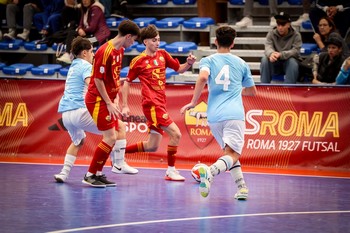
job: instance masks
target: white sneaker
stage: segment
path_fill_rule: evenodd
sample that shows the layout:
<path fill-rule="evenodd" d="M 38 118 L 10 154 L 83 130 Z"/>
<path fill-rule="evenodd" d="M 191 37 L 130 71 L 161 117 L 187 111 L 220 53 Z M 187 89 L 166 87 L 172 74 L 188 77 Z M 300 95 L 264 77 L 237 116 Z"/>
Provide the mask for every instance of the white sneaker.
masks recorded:
<path fill-rule="evenodd" d="M 273 17 L 271 17 L 270 20 L 270 27 L 276 27 L 277 25 L 276 19 Z"/>
<path fill-rule="evenodd" d="M 22 33 L 18 34 L 17 33 L 17 38 L 19 38 L 25 41 L 29 41 L 29 37 L 30 31 L 26 29 L 24 29 Z"/>
<path fill-rule="evenodd" d="M 13 29 L 10 28 L 8 33 L 5 33 L 3 36 L 4 38 L 10 40 L 14 40 L 16 36 L 16 31 L 17 30 Z"/>
<path fill-rule="evenodd" d="M 246 17 L 242 18 L 239 22 L 238 21 L 235 25 L 241 28 L 251 26 L 253 25 L 253 20 L 249 17 Z"/>
<path fill-rule="evenodd" d="M 64 53 L 61 57 L 57 58 L 57 61 L 63 63 L 67 64 L 71 64 L 72 63 L 70 55 L 68 53 Z"/>
<path fill-rule="evenodd" d="M 309 20 L 309 15 L 308 13 L 304 13 L 304 14 L 300 16 L 297 20 L 292 22 L 292 24 L 291 22 L 292 26 L 301 26 L 302 23 L 308 20 Z"/>
<path fill-rule="evenodd" d="M 112 168 L 112 172 L 118 174 L 137 174 L 138 172 L 138 170 L 130 166 L 125 162 L 121 165 L 114 164 Z"/>
<path fill-rule="evenodd" d="M 234 196 L 235 199 L 240 200 L 246 200 L 248 197 L 248 192 L 249 192 L 248 188 L 242 188 L 237 191 L 237 192 Z"/>
<path fill-rule="evenodd" d="M 179 174 L 179 171 L 175 170 L 169 171 L 168 169 L 166 172 L 165 180 L 174 181 L 185 181 L 185 178 Z"/>
<path fill-rule="evenodd" d="M 61 172 L 59 174 L 55 174 L 54 177 L 57 183 L 63 183 L 67 180 L 68 176 L 68 174 Z"/>
<path fill-rule="evenodd" d="M 205 166 L 199 168 L 200 179 L 199 190 L 199 191 L 202 197 L 207 197 L 209 194 L 211 183 L 213 181 L 213 177 L 210 171 L 210 167 L 203 167 Z"/>

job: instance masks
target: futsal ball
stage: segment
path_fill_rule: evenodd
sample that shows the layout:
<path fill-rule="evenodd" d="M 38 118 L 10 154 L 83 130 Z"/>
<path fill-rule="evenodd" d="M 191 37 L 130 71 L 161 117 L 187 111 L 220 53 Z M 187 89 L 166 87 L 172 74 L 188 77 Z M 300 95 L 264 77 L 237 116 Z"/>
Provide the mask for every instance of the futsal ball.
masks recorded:
<path fill-rule="evenodd" d="M 195 165 L 194 166 L 191 170 L 191 174 L 195 181 L 200 182 L 200 175 L 198 169 L 201 167 L 205 167 L 205 168 L 209 167 L 205 164 L 199 163 Z"/>

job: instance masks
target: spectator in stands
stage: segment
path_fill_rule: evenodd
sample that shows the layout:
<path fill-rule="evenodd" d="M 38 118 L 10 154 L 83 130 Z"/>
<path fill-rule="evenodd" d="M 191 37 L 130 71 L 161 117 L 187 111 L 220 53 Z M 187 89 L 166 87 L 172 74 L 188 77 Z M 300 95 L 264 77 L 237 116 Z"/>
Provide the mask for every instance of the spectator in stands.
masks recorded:
<path fill-rule="evenodd" d="M 340 35 L 335 34 L 328 38 L 329 39 L 325 42 L 327 47 L 327 52 L 323 52 L 318 55 L 314 55 L 314 60 L 312 72 L 313 72 L 313 77 L 312 84 L 322 84 L 326 83 L 330 84 L 334 84 L 337 76 L 341 68 L 343 62 L 345 58 L 342 54 L 342 47 L 343 43 L 342 39 Z"/>
<path fill-rule="evenodd" d="M 62 11 L 61 15 L 63 30 L 67 29 L 68 28 L 72 28 L 76 29 L 78 27 L 81 15 L 81 1 L 79 0 L 66 0 L 64 1 L 65 5 Z"/>
<path fill-rule="evenodd" d="M 300 33 L 294 30 L 291 26 L 291 20 L 289 15 L 282 12 L 275 16 L 277 27 L 271 30 L 267 35 L 265 45 L 265 56 L 262 57 L 260 69 L 261 79 L 261 83 L 270 83 L 273 75 L 284 73 L 285 75 L 285 83 L 292 84 L 296 83 L 298 78 L 298 62 L 300 59 L 300 50 L 302 43 L 302 39 Z"/>
<path fill-rule="evenodd" d="M 325 41 L 330 37 L 335 34 L 339 34 L 334 23 L 332 19 L 326 16 L 323 17 L 322 16 L 318 24 L 318 29 L 319 33 L 315 32 L 313 36 L 313 38 L 317 44 L 321 52 L 327 52 L 327 48 L 325 45 Z M 346 56 L 349 55 L 349 49 L 344 40 L 342 38 L 343 43 L 342 48 L 343 48 L 343 52 Z"/>
<path fill-rule="evenodd" d="M 62 26 L 61 23 L 61 17 L 62 11 L 65 5 L 63 0 L 42 0 L 42 4 L 44 8 L 43 12 L 38 13 L 34 15 L 34 17 L 33 22 L 36 28 L 42 36 L 48 36 L 46 35 L 52 34 L 60 30 Z"/>
<path fill-rule="evenodd" d="M 23 32 L 17 35 L 18 38 L 24 40 L 28 40 L 33 20 L 33 15 L 37 12 L 41 11 L 42 7 L 40 0 L 12 0 L 12 3 L 7 4 L 6 11 L 6 15 L 7 25 L 9 29 L 8 33 L 4 33 L 4 38 L 12 40 L 16 38 L 16 30 L 18 22 L 23 22 Z"/>
<path fill-rule="evenodd" d="M 99 0 L 99 2 L 103 5 L 105 10 L 104 11 L 105 18 L 106 18 L 110 17 L 112 8 L 112 0 Z M 115 1 L 113 2 L 117 2 L 119 1 Z"/>
<path fill-rule="evenodd" d="M 350 26 L 350 1 L 348 0 L 316 0 L 316 6 L 313 8 L 311 8 L 309 16 L 312 24 L 315 30 L 319 33 L 319 28 L 317 27 L 320 19 L 325 16 L 327 16 L 333 20 L 342 37 L 343 37 L 347 34 L 346 33 Z"/>
<path fill-rule="evenodd" d="M 240 21 L 236 23 L 236 27 L 237 26 L 241 28 L 254 25 L 253 24 L 252 14 L 253 8 L 254 0 L 246 0 L 245 2 L 243 15 L 245 16 L 240 20 Z M 270 16 L 271 16 L 270 21 L 270 25 L 271 27 L 275 27 L 276 25 L 276 21 L 274 17 L 274 16 L 278 14 L 277 7 L 277 0 L 268 0 L 269 4 Z"/>
<path fill-rule="evenodd" d="M 6 20 L 6 6 L 8 2 L 8 0 L 0 0 L 0 40 L 2 40 L 2 24 L 3 20 Z"/>
<path fill-rule="evenodd" d="M 301 26 L 302 23 L 309 20 L 309 13 L 311 5 L 311 1 L 314 1 L 312 0 L 302 0 L 303 12 L 303 13 L 297 20 L 292 22 L 292 26 Z"/>
<path fill-rule="evenodd" d="M 348 57 L 344 62 L 339 72 L 337 77 L 336 78 L 336 84 L 340 85 L 343 84 L 350 85 L 350 57 Z"/>
<path fill-rule="evenodd" d="M 74 38 L 79 35 L 79 36 L 88 38 L 92 43 L 101 45 L 109 38 L 110 34 L 110 30 L 107 25 L 104 15 L 104 9 L 103 5 L 99 2 L 94 0 L 82 0 L 82 13 L 79 25 L 77 29 L 69 32 L 66 41 L 66 47 L 67 45 L 66 52 L 60 57 L 56 60 L 61 63 L 70 64 L 71 62 L 70 49 L 71 49 L 70 45 Z"/>

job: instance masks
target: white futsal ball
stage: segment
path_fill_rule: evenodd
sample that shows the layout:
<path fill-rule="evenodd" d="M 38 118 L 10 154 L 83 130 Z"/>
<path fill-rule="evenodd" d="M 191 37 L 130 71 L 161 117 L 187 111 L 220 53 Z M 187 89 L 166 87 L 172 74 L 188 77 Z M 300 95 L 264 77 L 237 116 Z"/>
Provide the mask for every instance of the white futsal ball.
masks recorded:
<path fill-rule="evenodd" d="M 207 165 L 202 163 L 199 163 L 195 165 L 194 166 L 191 170 L 191 174 L 195 181 L 196 180 L 198 182 L 200 182 L 200 177 L 199 170 L 198 172 L 199 167 L 203 167 L 208 168 L 208 166 Z"/>

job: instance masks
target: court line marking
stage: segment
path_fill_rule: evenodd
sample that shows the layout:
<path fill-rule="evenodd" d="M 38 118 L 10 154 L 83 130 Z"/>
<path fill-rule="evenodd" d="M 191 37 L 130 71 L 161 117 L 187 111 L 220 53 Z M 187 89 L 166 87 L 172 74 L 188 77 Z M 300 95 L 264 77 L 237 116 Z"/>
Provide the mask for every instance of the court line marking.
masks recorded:
<path fill-rule="evenodd" d="M 305 177 L 323 178 L 340 179 L 350 179 L 350 177 L 346 176 L 341 176 L 321 175 L 301 174 L 277 173 L 265 172 L 244 172 L 243 170 L 243 174 L 250 174 L 267 175 L 286 176 Z M 0 161 L 0 164 L 15 164 L 32 165 L 36 165 L 55 166 L 62 166 L 62 164 L 56 163 L 41 163 L 21 162 L 14 162 Z M 148 170 L 164 170 L 164 168 L 160 168 L 144 167 L 140 166 L 142 167 L 135 167 L 135 168 Z M 75 167 L 87 167 L 90 165 L 76 164 Z M 182 169 L 180 168 L 176 170 L 185 171 L 190 171 L 190 169 Z M 106 165 L 106 167 L 111 167 L 110 165 Z"/>
<path fill-rule="evenodd" d="M 341 211 L 318 211 L 296 212 L 285 212 L 265 213 L 245 214 L 231 215 L 227 215 L 211 216 L 203 217 L 181 218 L 172 219 L 154 220 L 147 221 L 131 222 L 116 224 L 114 224 L 95 226 L 76 228 L 46 232 L 49 233 L 59 233 L 74 232 L 88 230 L 93 230 L 105 228 L 112 228 L 128 226 L 143 225 L 148 224 L 163 223 L 172 222 L 191 221 L 195 220 L 218 219 L 230 218 L 245 217 L 267 216 L 290 215 L 294 215 L 317 214 L 337 214 L 350 213 L 350 210 L 345 210 Z"/>

